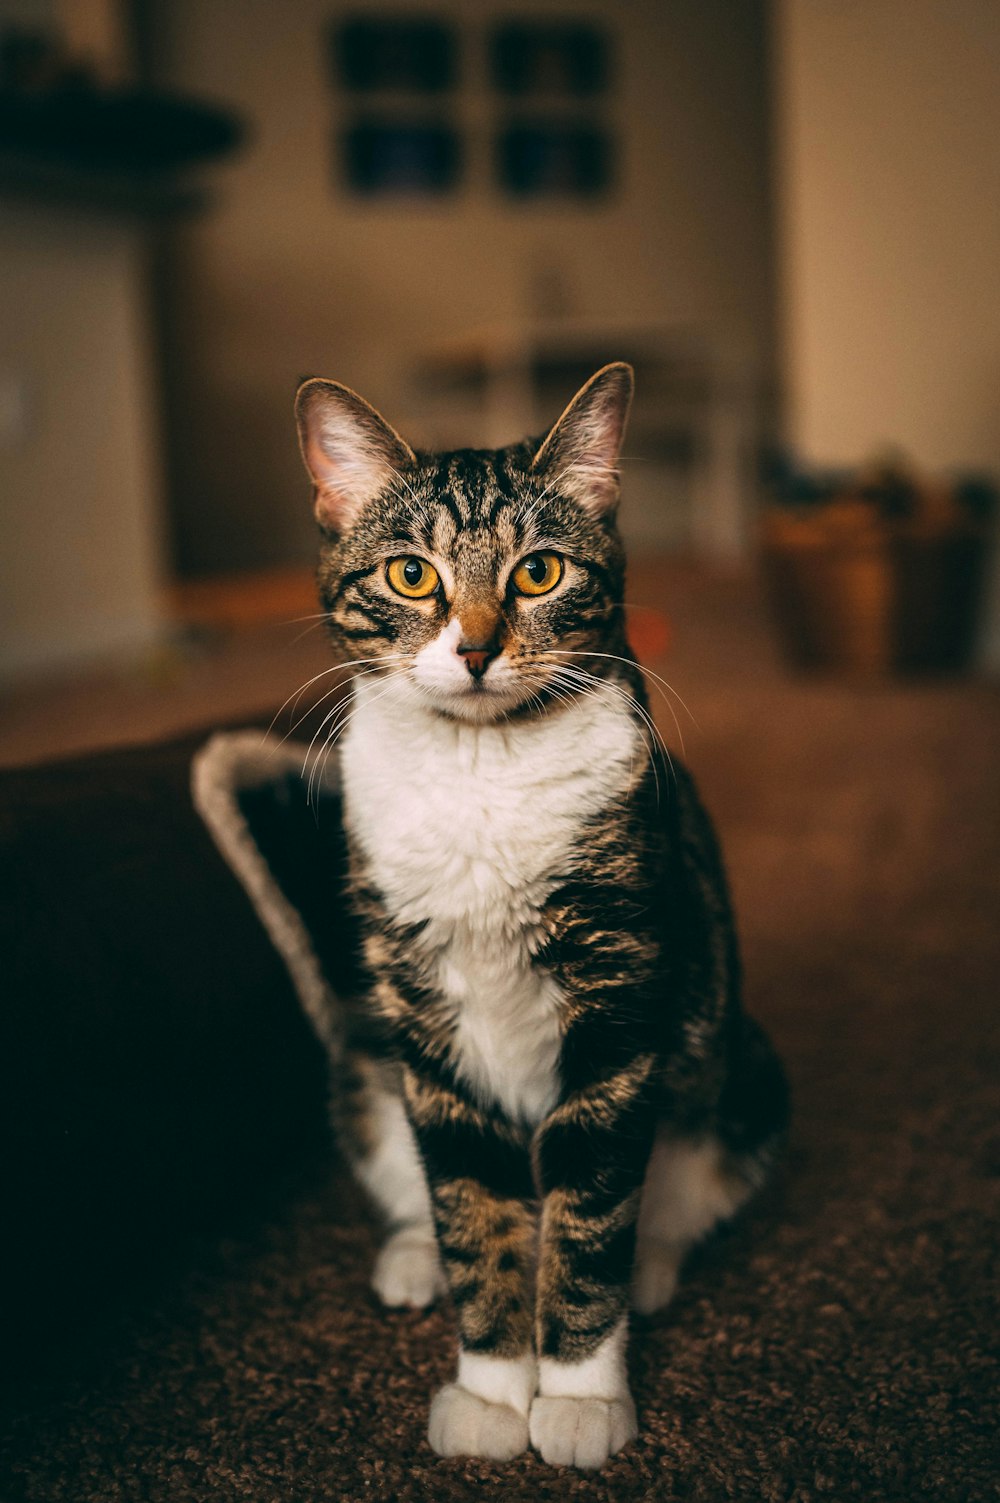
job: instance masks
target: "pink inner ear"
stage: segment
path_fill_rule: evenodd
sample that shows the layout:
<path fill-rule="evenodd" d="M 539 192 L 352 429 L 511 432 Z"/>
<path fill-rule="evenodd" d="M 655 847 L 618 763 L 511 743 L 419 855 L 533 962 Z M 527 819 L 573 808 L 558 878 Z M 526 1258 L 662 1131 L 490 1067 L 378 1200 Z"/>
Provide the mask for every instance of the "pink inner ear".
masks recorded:
<path fill-rule="evenodd" d="M 318 488 L 335 498 L 340 496 L 348 500 L 358 487 L 358 482 L 363 480 L 363 466 L 351 449 L 349 443 L 337 442 L 327 433 L 322 436 L 315 432 L 311 432 L 307 443 L 306 461 L 314 482 Z"/>
<path fill-rule="evenodd" d="M 320 521 L 331 526 L 342 527 L 350 520 L 352 511 L 359 508 L 364 498 L 357 495 L 357 467 L 353 462 L 348 446 L 335 444 L 328 433 L 321 438 L 316 426 L 311 421 L 304 447 L 304 457 L 314 485 L 316 512 Z"/>
<path fill-rule="evenodd" d="M 592 470 L 596 475 L 614 472 L 623 434 L 624 413 L 612 400 L 605 398 L 595 402 L 592 408 L 581 415 L 581 420 L 572 433 L 568 447 L 572 451 L 574 463 L 582 469 Z"/>
<path fill-rule="evenodd" d="M 325 490 L 333 486 L 336 467 L 336 460 L 329 455 L 320 443 L 314 431 L 310 430 L 304 448 L 304 457 L 308 470 L 316 488 Z"/>
<path fill-rule="evenodd" d="M 412 461 L 412 454 L 382 419 L 360 399 L 344 390 L 325 388 L 311 395 L 300 412 L 300 429 L 303 456 L 314 485 L 316 517 L 324 525 L 340 530 L 352 523 L 366 504 L 385 486 L 395 471 Z"/>
<path fill-rule="evenodd" d="M 384 447 L 374 442 L 350 413 L 338 412 L 325 404 L 315 403 L 305 419 L 305 433 L 302 451 L 316 491 L 316 515 L 326 525 L 342 528 L 351 524 L 363 506 L 376 495 L 391 475 L 393 467 Z"/>
<path fill-rule="evenodd" d="M 629 368 L 621 365 L 606 368 L 578 393 L 553 428 L 538 452 L 534 463 L 559 478 L 559 485 L 583 506 L 597 514 L 606 511 L 615 503 L 618 493 L 617 463 L 631 400 L 632 382 Z"/>
<path fill-rule="evenodd" d="M 560 476 L 559 486 L 588 508 L 604 512 L 617 498 L 619 473 L 617 463 L 624 425 L 621 411 L 610 402 L 602 402 L 592 410 L 570 415 L 565 422 L 565 430 L 557 433 L 546 462 L 546 469 Z"/>

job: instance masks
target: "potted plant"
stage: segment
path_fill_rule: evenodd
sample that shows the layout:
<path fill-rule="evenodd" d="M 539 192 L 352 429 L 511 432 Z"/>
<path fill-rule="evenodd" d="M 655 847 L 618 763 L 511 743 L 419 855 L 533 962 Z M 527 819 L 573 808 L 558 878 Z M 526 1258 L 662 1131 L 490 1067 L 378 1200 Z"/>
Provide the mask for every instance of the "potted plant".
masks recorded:
<path fill-rule="evenodd" d="M 786 463 L 772 467 L 762 519 L 762 553 L 766 581 L 784 653 L 794 667 L 812 670 L 839 670 L 878 675 L 893 672 L 953 672 L 967 665 L 973 649 L 996 487 L 978 476 L 950 482 L 928 479 L 894 456 L 852 473 L 812 474 Z"/>

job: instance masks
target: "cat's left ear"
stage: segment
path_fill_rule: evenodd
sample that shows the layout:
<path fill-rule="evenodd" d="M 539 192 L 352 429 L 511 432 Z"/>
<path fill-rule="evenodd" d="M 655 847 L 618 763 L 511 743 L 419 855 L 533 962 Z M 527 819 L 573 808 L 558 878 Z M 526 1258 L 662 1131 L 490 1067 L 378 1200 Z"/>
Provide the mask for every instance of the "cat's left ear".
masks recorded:
<path fill-rule="evenodd" d="M 532 463 L 532 470 L 552 475 L 554 483 L 594 515 L 602 515 L 612 510 L 618 499 L 619 479 L 617 464 L 623 440 L 634 388 L 633 367 L 623 362 L 615 362 L 604 367 L 593 376 L 577 394 L 545 438 Z"/>
<path fill-rule="evenodd" d="M 393 477 L 416 463 L 415 455 L 405 442 L 371 405 L 349 388 L 338 383 L 320 378 L 308 378 L 299 385 L 295 407 L 302 456 L 314 486 L 316 518 L 322 527 L 339 534 L 352 525 L 366 505 L 385 488 Z"/>

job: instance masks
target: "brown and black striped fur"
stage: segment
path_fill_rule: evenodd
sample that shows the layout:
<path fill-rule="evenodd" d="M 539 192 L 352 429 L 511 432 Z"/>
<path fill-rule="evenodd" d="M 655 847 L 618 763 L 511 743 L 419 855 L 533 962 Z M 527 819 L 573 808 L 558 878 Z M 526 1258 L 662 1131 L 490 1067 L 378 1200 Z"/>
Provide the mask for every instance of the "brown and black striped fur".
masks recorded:
<path fill-rule="evenodd" d="M 654 1141 L 718 1145 L 718 1173 L 733 1210 L 764 1177 L 784 1131 L 788 1100 L 782 1071 L 763 1033 L 741 1010 L 738 946 L 719 849 L 689 773 L 663 755 L 651 733 L 643 676 L 627 644 L 623 606 L 625 559 L 615 523 L 614 454 L 599 453 L 590 474 L 578 456 L 600 424 L 499 450 L 416 455 L 365 404 L 327 383 L 309 382 L 300 399 L 303 446 L 316 486 L 323 541 L 318 583 L 336 656 L 375 678 L 405 666 L 457 616 L 466 637 L 492 646 L 532 689 L 502 716 L 512 735 L 545 717 L 558 726 L 586 694 L 628 696 L 644 750 L 625 785 L 599 812 L 581 814 L 570 858 L 552 877 L 539 908 L 532 964 L 555 982 L 559 994 L 557 1085 L 552 1103 L 537 1121 L 520 1116 L 469 1083 L 455 1063 L 455 1012 L 420 955 L 422 925 L 395 918 L 348 819 L 351 903 L 362 935 L 365 981 L 349 1008 L 353 1028 L 336 1104 L 344 1138 L 356 1162 L 374 1161 L 380 1103 L 395 1092 L 402 1099 L 429 1189 L 439 1251 L 465 1351 L 512 1358 L 527 1351 L 570 1364 L 591 1355 L 624 1318 L 632 1279 L 641 1196 Z M 354 440 L 375 465 L 369 495 L 359 481 L 352 505 L 340 511 L 337 486 L 310 455 L 309 403 L 346 403 Z M 528 607 L 501 586 L 506 568 L 543 543 L 568 561 L 566 587 Z M 386 561 L 397 554 L 441 559 L 454 582 L 425 599 L 401 599 L 386 582 Z M 391 1232 L 400 1229 L 391 1204 L 382 1204 Z M 558 668 L 585 668 L 595 683 Z"/>

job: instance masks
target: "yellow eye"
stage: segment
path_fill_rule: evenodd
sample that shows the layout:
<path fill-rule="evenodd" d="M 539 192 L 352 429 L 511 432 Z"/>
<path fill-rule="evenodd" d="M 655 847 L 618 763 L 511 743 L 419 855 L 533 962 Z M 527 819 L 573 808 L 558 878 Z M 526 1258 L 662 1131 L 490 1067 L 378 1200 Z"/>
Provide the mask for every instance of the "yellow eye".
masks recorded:
<path fill-rule="evenodd" d="M 528 596 L 538 596 L 550 592 L 561 580 L 563 573 L 563 559 L 557 554 L 548 552 L 531 554 L 521 561 L 513 572 L 512 581 L 516 589 L 520 594 Z"/>
<path fill-rule="evenodd" d="M 416 599 L 430 596 L 438 586 L 439 578 L 437 571 L 426 561 L 415 556 L 405 556 L 389 560 L 386 571 L 386 577 L 392 589 L 404 597 Z"/>

